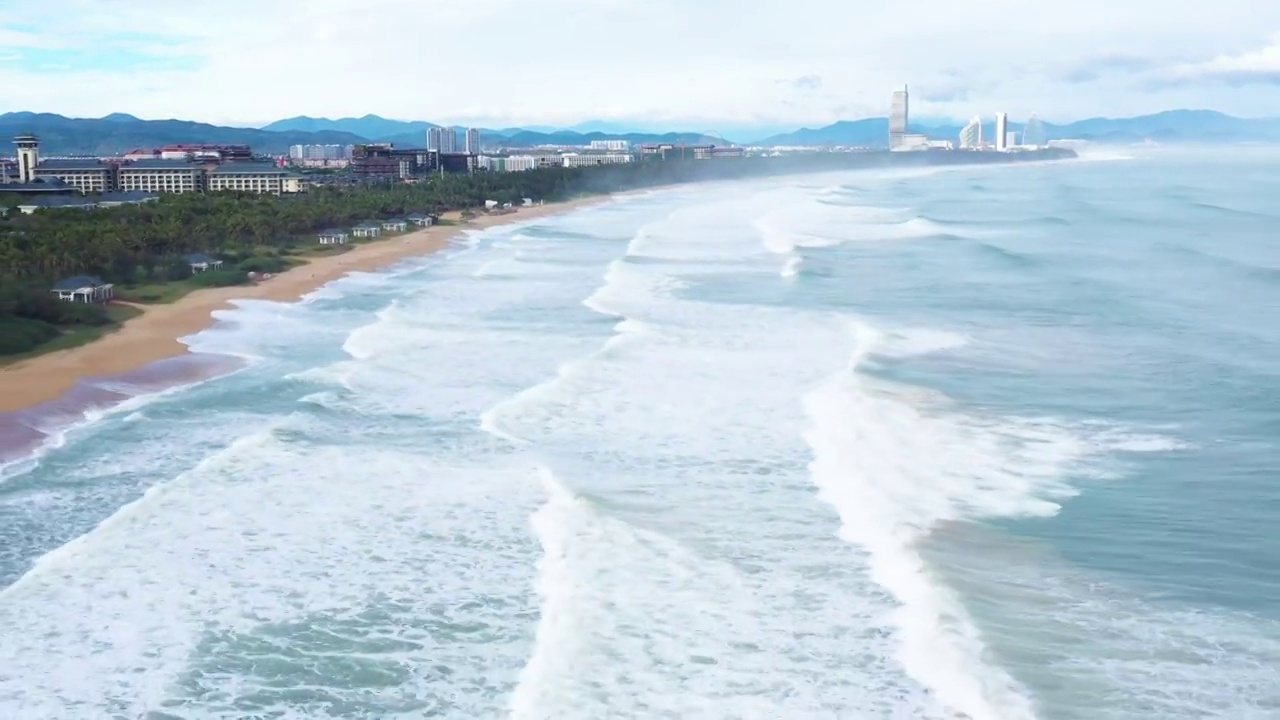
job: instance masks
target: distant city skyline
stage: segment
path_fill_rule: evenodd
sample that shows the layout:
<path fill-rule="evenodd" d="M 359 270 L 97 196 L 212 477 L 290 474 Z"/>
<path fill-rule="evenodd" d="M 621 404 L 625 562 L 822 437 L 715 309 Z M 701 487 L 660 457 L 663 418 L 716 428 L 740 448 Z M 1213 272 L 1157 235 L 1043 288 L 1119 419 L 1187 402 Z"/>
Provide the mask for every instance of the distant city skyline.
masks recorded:
<path fill-rule="evenodd" d="M 226 0 L 214 14 L 201 7 L 130 0 L 112 2 L 12 0 L 0 6 L 0 82 L 22 90 L 0 98 L 0 111 L 29 110 L 89 118 L 122 111 L 146 119 L 183 118 L 223 125 L 255 126 L 297 115 L 335 118 L 368 115 L 473 127 L 571 127 L 587 121 L 613 123 L 649 130 L 717 131 L 728 136 L 888 115 L 884 98 L 895 88 L 910 84 L 912 121 L 939 118 L 961 120 L 999 108 L 1016 118 L 1035 114 L 1051 124 L 1095 116 L 1125 117 L 1178 108 L 1212 109 L 1243 117 L 1280 117 L 1280 5 L 1234 0 L 1170 9 L 1167 3 L 1082 0 L 1045 23 L 1009 22 L 1006 32 L 993 32 L 993 23 L 1026 15 L 1025 0 L 992 0 L 977 14 L 962 4 L 929 0 L 907 6 L 860 7 L 828 0 L 757 3 L 747 12 L 725 0 L 703 2 L 540 0 L 535 11 L 515 0 L 440 0 L 429 5 L 405 0 L 315 0 L 303 6 Z M 345 29 L 369 24 L 373 17 L 393 28 L 423 26 L 450 28 L 433 36 L 433 56 L 447 59 L 452 71 L 423 77 L 417 47 L 388 41 L 371 54 L 366 43 L 353 41 Z M 543 32 L 566 39 L 527 51 L 515 38 Z M 734 33 L 707 33 L 728 14 L 735 18 Z M 476 44 L 470 38 L 482 30 L 489 42 Z"/>

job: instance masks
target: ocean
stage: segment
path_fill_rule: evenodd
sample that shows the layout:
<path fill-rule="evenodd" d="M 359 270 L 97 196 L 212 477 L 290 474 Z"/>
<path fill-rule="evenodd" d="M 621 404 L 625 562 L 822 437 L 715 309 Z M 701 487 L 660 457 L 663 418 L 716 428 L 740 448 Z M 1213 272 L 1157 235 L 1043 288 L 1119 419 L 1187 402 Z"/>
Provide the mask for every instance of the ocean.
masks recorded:
<path fill-rule="evenodd" d="M 1046 164 L 833 173 L 672 187 L 467 236 L 447 252 L 332 283 L 295 304 L 243 301 L 187 342 L 195 351 L 243 359 L 240 371 L 163 392 L 105 380 L 98 389 L 133 397 L 54 429 L 52 443 L 0 470 L 0 716 L 7 718 L 925 718 L 978 720 L 1280 717 L 1280 236 L 1280 148 L 1119 148 Z"/>

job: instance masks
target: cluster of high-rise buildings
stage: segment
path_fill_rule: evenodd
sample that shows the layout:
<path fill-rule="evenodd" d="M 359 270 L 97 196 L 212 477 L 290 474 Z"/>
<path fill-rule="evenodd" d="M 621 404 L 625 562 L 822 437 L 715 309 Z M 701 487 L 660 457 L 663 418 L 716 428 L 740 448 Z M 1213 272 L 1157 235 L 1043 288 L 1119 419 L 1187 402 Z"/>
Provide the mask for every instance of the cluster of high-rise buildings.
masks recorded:
<path fill-rule="evenodd" d="M 1047 144 L 1047 136 L 1043 123 L 1033 114 L 1025 124 L 1020 142 L 1017 132 L 1010 129 L 1008 113 L 1000 112 L 995 115 L 994 136 L 990 142 L 985 140 L 983 134 L 983 123 L 981 117 L 974 116 L 959 133 L 959 147 L 963 150 L 994 150 L 1000 152 L 1008 152 L 1021 149 L 1033 149 Z M 905 86 L 893 92 L 889 120 L 889 149 L 893 151 L 950 148 L 951 142 L 930 140 L 923 135 L 909 133 L 909 89 Z"/>
<path fill-rule="evenodd" d="M 480 131 L 476 128 L 468 128 L 460 135 L 456 128 L 446 127 L 434 127 L 427 130 L 427 150 L 445 153 L 464 153 L 477 156 L 480 152 Z"/>
<path fill-rule="evenodd" d="M 1040 148 L 1047 145 L 1047 134 L 1043 124 L 1036 115 L 1032 114 L 1023 127 L 1021 135 L 1010 127 L 1008 113 L 1000 112 L 995 115 L 993 136 L 989 142 L 984 138 L 983 123 L 981 116 L 973 116 L 959 134 L 960 148 L 967 150 L 994 150 L 1000 152 Z"/>

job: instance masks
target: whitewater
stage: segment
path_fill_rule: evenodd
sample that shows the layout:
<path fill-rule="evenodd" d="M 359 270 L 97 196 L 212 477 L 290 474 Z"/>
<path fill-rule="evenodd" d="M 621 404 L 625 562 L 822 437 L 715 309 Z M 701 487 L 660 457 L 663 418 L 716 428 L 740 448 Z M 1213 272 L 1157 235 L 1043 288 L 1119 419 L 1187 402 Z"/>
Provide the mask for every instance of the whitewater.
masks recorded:
<path fill-rule="evenodd" d="M 244 300 L 187 342 L 195 352 L 239 358 L 245 368 L 210 381 L 137 396 L 62 423 L 36 455 L 0 468 L 0 718 L 896 718 L 993 720 L 1280 717 L 1280 583 L 1276 436 L 1280 363 L 1280 247 L 1272 243 L 1280 152 L 1135 149 L 1040 165 L 851 172 L 684 186 L 631 195 L 570 213 L 471 233 L 449 250 L 379 272 L 350 275 L 293 304 Z"/>

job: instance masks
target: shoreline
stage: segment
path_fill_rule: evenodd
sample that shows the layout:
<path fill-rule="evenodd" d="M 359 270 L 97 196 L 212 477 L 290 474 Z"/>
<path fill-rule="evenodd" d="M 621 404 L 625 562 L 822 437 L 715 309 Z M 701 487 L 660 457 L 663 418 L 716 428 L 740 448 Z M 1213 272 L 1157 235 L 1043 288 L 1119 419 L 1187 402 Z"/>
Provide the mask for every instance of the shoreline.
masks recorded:
<path fill-rule="evenodd" d="M 428 256 L 448 247 L 456 237 L 472 230 L 480 230 L 549 216 L 608 201 L 616 195 L 598 195 L 521 209 L 509 215 L 479 216 L 464 224 L 423 228 L 391 238 L 355 245 L 345 253 L 315 258 L 256 284 L 196 290 L 169 304 L 133 305 L 144 312 L 124 322 L 120 327 L 85 345 L 36 356 L 0 368 L 0 420 L 56 402 L 73 392 L 83 381 L 136 374 L 161 361 L 201 354 L 193 352 L 180 340 L 215 325 L 214 312 L 232 307 L 231 301 L 249 299 L 292 302 L 350 273 L 379 271 L 405 259 Z M 206 380 L 228 371 L 224 366 L 219 371 L 194 374 L 188 381 Z M 0 459 L 11 449 L 0 447 Z M 456 217 L 457 211 L 446 215 Z"/>

